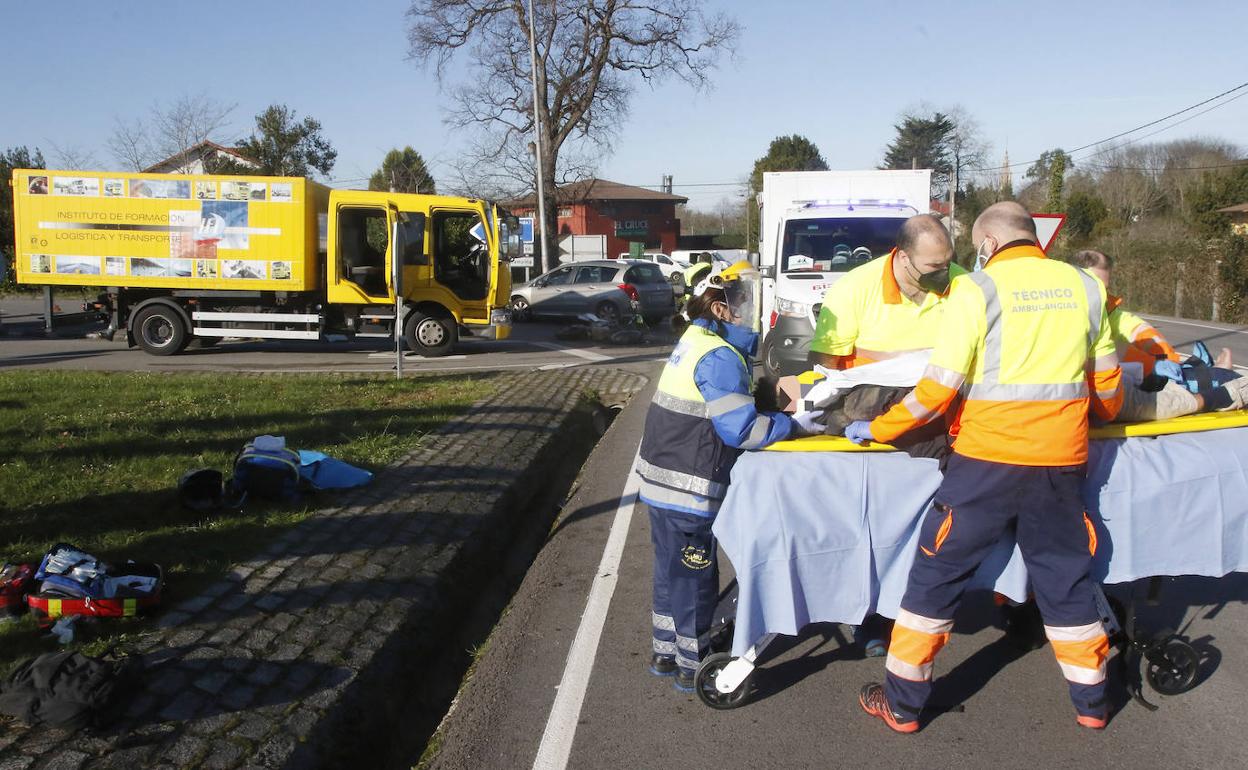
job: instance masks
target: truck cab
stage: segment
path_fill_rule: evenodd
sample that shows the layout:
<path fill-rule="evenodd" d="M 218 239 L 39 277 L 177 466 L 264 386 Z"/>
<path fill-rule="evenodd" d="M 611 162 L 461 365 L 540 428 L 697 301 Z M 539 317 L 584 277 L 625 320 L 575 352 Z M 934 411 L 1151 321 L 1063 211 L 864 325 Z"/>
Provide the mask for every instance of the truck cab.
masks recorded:
<path fill-rule="evenodd" d="M 338 321 L 356 336 L 389 336 L 396 300 L 394 259 L 399 259 L 401 292 L 407 307 L 402 331 L 411 348 L 427 355 L 439 355 L 453 348 L 461 327 L 478 335 L 504 340 L 510 333 L 510 316 L 507 307 L 511 291 L 510 273 L 504 261 L 518 248 L 518 224 L 493 205 L 481 200 L 447 196 L 335 190 L 330 193 L 325 275 L 327 303 L 338 312 Z"/>

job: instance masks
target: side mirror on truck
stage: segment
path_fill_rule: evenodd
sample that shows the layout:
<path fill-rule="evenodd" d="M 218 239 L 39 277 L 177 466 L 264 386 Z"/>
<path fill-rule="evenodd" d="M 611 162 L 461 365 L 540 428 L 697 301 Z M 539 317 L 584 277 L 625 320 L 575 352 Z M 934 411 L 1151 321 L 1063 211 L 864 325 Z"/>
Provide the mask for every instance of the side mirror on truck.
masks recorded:
<path fill-rule="evenodd" d="M 521 230 L 518 216 L 506 215 L 500 218 L 500 259 L 509 261 L 523 256 L 523 244 L 521 240 Z"/>

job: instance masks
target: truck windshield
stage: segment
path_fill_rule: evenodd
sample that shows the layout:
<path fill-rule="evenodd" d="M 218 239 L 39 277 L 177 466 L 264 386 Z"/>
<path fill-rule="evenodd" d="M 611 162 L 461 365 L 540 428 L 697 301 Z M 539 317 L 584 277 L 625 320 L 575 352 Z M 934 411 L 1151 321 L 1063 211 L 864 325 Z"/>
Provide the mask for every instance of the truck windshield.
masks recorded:
<path fill-rule="evenodd" d="M 785 223 L 781 248 L 781 271 L 785 273 L 800 272 L 845 272 L 886 254 L 894 247 L 897 233 L 905 219 L 900 217 L 877 217 L 873 218 L 841 218 L 789 220 Z"/>

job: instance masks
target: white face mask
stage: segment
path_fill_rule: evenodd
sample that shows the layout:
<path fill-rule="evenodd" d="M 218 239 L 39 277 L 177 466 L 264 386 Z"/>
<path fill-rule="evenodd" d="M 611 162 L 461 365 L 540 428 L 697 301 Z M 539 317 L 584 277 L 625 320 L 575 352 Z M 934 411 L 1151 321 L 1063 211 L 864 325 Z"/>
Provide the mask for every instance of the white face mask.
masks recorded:
<path fill-rule="evenodd" d="M 974 268 L 973 269 L 977 272 L 982 270 L 993 256 L 991 252 L 986 254 L 982 251 L 988 240 L 986 236 L 981 242 L 976 252 Z"/>

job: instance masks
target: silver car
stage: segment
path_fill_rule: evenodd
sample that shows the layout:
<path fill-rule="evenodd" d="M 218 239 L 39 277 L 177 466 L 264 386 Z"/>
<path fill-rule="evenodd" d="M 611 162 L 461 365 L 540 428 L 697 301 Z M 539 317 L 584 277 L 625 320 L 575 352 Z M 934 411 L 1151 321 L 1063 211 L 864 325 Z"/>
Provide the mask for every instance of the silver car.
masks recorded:
<path fill-rule="evenodd" d="M 513 289 L 511 300 L 512 315 L 518 320 L 541 317 L 575 317 L 583 313 L 593 313 L 615 324 L 628 315 L 639 313 L 647 323 L 653 325 L 675 312 L 674 292 L 656 264 L 631 260 L 596 260 L 565 264 Z"/>

